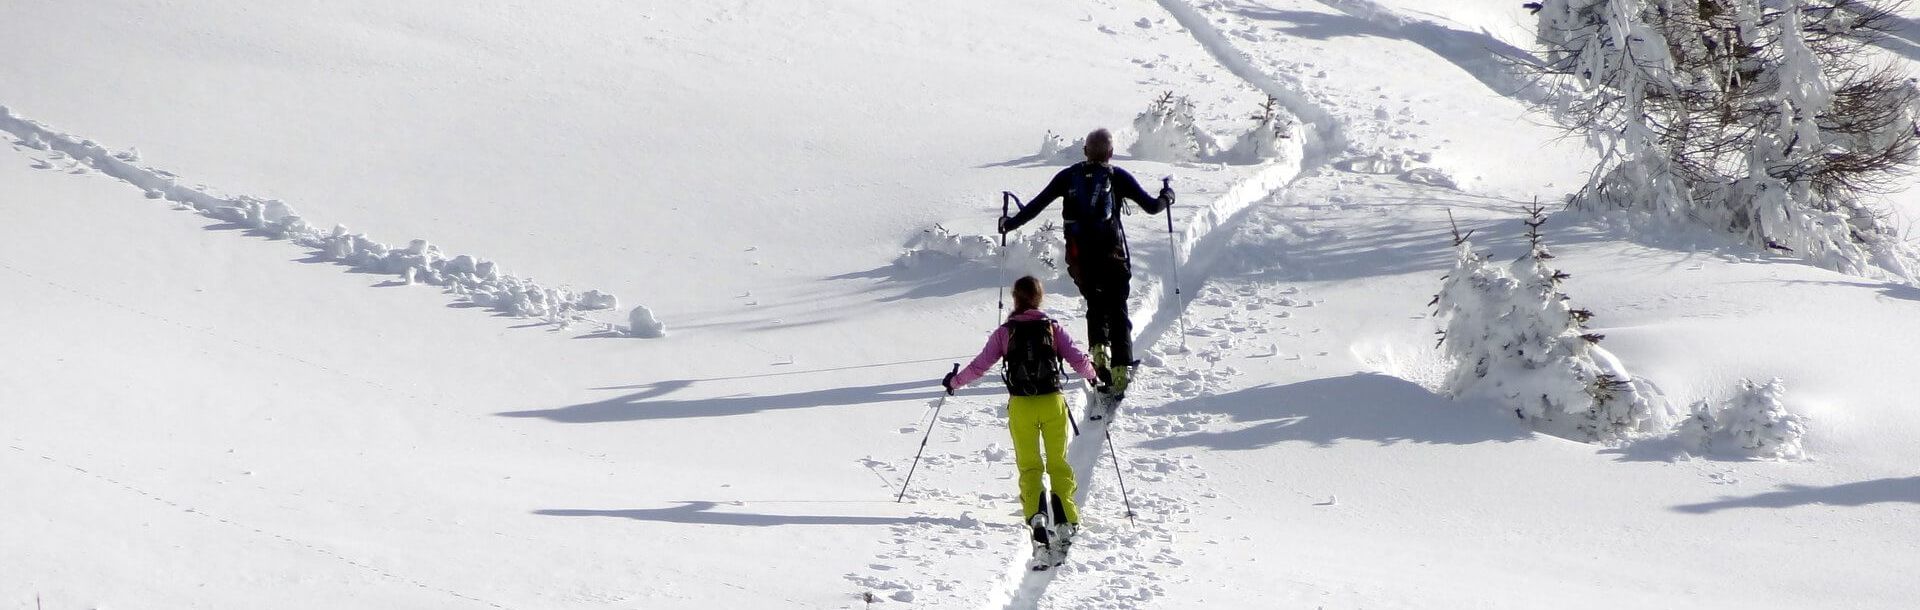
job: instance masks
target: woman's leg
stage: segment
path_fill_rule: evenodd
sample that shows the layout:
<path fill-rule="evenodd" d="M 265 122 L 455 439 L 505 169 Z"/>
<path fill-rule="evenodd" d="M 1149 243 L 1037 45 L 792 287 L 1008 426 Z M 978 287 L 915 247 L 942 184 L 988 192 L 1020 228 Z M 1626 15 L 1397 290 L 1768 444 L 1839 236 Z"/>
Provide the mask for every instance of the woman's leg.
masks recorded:
<path fill-rule="evenodd" d="M 1016 464 L 1019 474 L 1019 485 L 1025 518 L 1029 520 L 1041 510 L 1041 504 L 1045 488 L 1042 483 L 1041 432 L 1040 415 L 1049 408 L 1045 396 L 1010 397 L 1009 408 L 1009 422 Z"/>
<path fill-rule="evenodd" d="M 1047 400 L 1038 428 L 1045 449 L 1047 479 L 1052 492 L 1058 497 L 1066 522 L 1079 524 L 1078 511 L 1073 499 L 1077 486 L 1071 466 L 1067 459 L 1067 447 L 1069 439 L 1069 423 L 1065 399 L 1062 394 L 1056 393 L 1038 398 Z"/>

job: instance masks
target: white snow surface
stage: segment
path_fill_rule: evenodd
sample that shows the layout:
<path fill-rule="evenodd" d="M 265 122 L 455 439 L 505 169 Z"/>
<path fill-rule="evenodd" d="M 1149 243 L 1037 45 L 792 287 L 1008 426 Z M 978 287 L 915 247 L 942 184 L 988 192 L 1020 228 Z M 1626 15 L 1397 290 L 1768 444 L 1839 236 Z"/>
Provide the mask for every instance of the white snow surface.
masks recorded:
<path fill-rule="evenodd" d="M 693 3 L 23 2 L 0 4 L 0 106 L 93 147 L 76 156 L 29 128 L 0 133 L 0 478 L 0 608 L 1904 608 L 1920 595 L 1920 476 L 1912 337 L 1920 333 L 1920 292 L 1698 238 L 1632 236 L 1555 217 L 1545 237 L 1606 350 L 1674 405 L 1726 405 L 1719 452 L 1658 434 L 1608 446 L 1536 434 L 1501 406 L 1439 395 L 1447 373 L 1427 305 L 1453 261 L 1448 216 L 1497 260 L 1524 254 L 1523 205 L 1557 201 L 1584 182 L 1594 154 L 1525 112 L 1531 95 L 1494 68 L 1528 44 L 1526 9 L 1506 0 L 1192 0 L 911 4 L 875 0 Z M 1085 420 L 1070 452 L 1081 482 L 1083 528 L 1067 566 L 1029 574 L 1001 388 L 985 381 L 933 410 L 940 375 L 975 352 L 998 317 L 996 290 L 1028 267 L 999 265 L 989 237 L 1004 190 L 1028 198 L 1073 157 L 1072 139 L 1105 125 L 1126 151 L 1138 111 L 1169 89 L 1192 99 L 1197 126 L 1222 143 L 1240 138 L 1269 94 L 1300 122 L 1297 148 L 1260 163 L 1116 161 L 1154 189 L 1164 175 L 1181 191 L 1172 235 L 1161 216 L 1131 214 L 1137 342 L 1147 363 L 1112 427 Z M 425 261 L 437 250 L 480 253 L 601 313 L 531 322 L 407 284 L 450 266 L 478 276 L 480 259 Z M 423 267 L 342 267 L 270 238 L 278 203 L 371 234 L 433 241 L 383 250 L 422 257 Z M 1045 306 L 1084 339 L 1077 293 L 1061 274 Z M 256 214 L 209 218 L 178 188 L 257 205 Z M 903 503 L 893 502 L 924 434 L 928 440 Z M 1023 228 L 1030 256 L 1051 244 Z M 1066 150 L 1034 150 L 1050 131 Z"/>

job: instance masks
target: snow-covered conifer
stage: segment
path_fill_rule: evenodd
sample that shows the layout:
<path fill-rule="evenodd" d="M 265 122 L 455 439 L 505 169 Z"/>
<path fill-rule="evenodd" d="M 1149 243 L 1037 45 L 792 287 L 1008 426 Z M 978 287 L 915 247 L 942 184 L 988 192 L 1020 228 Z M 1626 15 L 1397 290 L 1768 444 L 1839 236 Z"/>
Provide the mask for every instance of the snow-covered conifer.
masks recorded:
<path fill-rule="evenodd" d="M 1804 457 L 1803 439 L 1807 430 L 1804 418 L 1788 411 L 1784 405 L 1785 385 L 1782 379 L 1774 378 L 1765 383 L 1742 380 L 1734 396 L 1719 405 L 1705 400 L 1694 403 L 1692 415 L 1680 424 L 1677 433 L 1683 442 L 1696 449 L 1705 451 L 1724 450 L 1736 451 L 1756 457 L 1776 459 L 1796 459 Z"/>
<path fill-rule="evenodd" d="M 1446 323 L 1440 343 L 1455 366 L 1445 384 L 1454 396 L 1487 396 L 1513 408 L 1515 414 L 1545 433 L 1585 441 L 1613 441 L 1647 429 L 1654 413 L 1651 389 L 1632 377 L 1616 358 L 1596 344 L 1602 337 L 1585 329 L 1590 312 L 1571 307 L 1560 283 L 1570 276 L 1547 265 L 1552 256 L 1542 242 L 1538 230 L 1545 220 L 1543 208 L 1530 208 L 1529 235 L 1533 246 L 1527 255 L 1504 265 L 1475 252 L 1468 236 L 1455 233 L 1457 263 L 1432 303 Z"/>
<path fill-rule="evenodd" d="M 1538 3 L 1538 39 L 1546 50 L 1540 73 L 1577 89 L 1552 107 L 1554 116 L 1572 131 L 1589 136 L 1604 152 L 1593 181 L 1570 201 L 1576 209 L 1638 223 L 1701 225 L 1733 235 L 1753 246 L 1800 257 L 1823 267 L 1854 274 L 1915 280 L 1915 254 L 1862 196 L 1878 191 L 1920 156 L 1920 132 L 1915 132 L 1917 90 L 1901 71 L 1870 63 L 1863 49 L 1887 28 L 1892 0 L 1704 0 L 1696 3 L 1649 0 L 1545 0 Z"/>
<path fill-rule="evenodd" d="M 1255 162 L 1298 155 L 1301 127 L 1299 121 L 1278 104 L 1278 100 L 1269 96 L 1259 111 L 1252 115 L 1253 126 L 1237 140 L 1231 151 L 1230 157 L 1238 161 Z"/>
<path fill-rule="evenodd" d="M 1129 154 L 1140 160 L 1171 162 L 1178 161 L 1196 161 L 1216 155 L 1218 146 L 1210 135 L 1199 128 L 1195 122 L 1194 109 L 1189 99 L 1169 91 L 1154 100 L 1147 109 L 1135 118 L 1134 126 L 1138 136 L 1129 149 Z"/>

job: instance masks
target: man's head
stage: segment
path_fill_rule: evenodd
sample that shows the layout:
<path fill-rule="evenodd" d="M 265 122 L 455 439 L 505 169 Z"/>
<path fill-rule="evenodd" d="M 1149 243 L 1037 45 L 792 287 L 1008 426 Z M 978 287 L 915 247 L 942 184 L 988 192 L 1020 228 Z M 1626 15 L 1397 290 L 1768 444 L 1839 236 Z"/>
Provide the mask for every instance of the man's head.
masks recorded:
<path fill-rule="evenodd" d="M 1088 161 L 1096 163 L 1110 163 L 1114 150 L 1111 132 L 1104 128 L 1100 128 L 1089 133 L 1086 138 L 1083 151 Z"/>

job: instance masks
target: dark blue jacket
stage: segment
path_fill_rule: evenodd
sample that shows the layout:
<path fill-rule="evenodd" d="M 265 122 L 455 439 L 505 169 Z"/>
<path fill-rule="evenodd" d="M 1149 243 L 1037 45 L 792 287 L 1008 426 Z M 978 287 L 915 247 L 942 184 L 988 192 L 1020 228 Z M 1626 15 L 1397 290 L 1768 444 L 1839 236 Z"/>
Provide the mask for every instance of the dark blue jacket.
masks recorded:
<path fill-rule="evenodd" d="M 1065 202 L 1062 212 L 1068 239 L 1118 240 L 1122 233 L 1119 225 L 1120 207 L 1128 200 L 1134 201 L 1149 214 L 1158 214 L 1172 203 L 1169 199 L 1150 197 L 1131 174 L 1123 169 L 1106 164 L 1083 161 L 1060 171 L 1041 192 L 1028 202 L 1020 212 L 1007 221 L 1007 230 L 1014 230 L 1035 218 L 1054 200 L 1064 198 Z M 1104 184 L 1111 196 L 1102 196 L 1100 190 Z"/>

